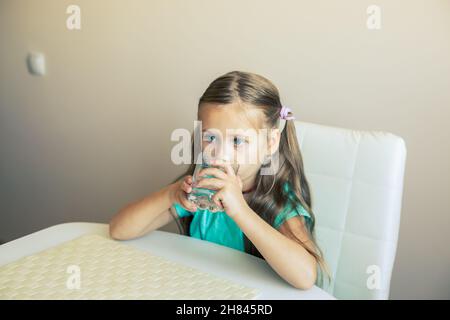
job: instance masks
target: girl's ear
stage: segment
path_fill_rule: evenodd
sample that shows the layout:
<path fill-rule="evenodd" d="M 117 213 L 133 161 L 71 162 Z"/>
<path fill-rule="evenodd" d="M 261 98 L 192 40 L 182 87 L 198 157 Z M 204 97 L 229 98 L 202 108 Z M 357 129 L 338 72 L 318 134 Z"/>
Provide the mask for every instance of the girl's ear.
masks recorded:
<path fill-rule="evenodd" d="M 271 156 L 277 151 L 280 143 L 281 133 L 281 131 L 277 128 L 269 130 L 268 137 L 268 150 L 269 154 L 267 155 Z"/>

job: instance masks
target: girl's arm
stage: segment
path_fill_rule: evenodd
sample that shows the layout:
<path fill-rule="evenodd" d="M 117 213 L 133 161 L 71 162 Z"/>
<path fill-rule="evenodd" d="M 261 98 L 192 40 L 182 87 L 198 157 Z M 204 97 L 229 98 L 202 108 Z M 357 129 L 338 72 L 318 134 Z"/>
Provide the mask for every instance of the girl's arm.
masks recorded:
<path fill-rule="evenodd" d="M 217 205 L 222 206 L 227 214 L 233 219 L 251 242 L 252 242 L 269 264 L 279 275 L 296 288 L 305 289 L 311 288 L 314 284 L 317 276 L 316 263 L 315 258 L 302 246 L 304 245 L 313 250 L 304 223 L 303 218 L 295 217 L 288 219 L 281 227 L 279 232 L 265 221 L 255 212 L 249 206 L 242 194 L 242 180 L 235 173 L 229 162 L 215 161 L 214 164 L 224 168 L 226 172 L 222 171 L 217 168 L 205 168 L 200 171 L 200 176 L 210 174 L 216 178 L 200 179 L 195 186 L 213 189 L 217 190 L 213 198 Z M 302 241 L 303 245 L 292 239 L 286 224 L 290 227 L 295 235 Z"/>
<path fill-rule="evenodd" d="M 305 227 L 303 218 L 295 217 L 287 220 L 281 227 L 279 232 L 271 226 L 249 207 L 246 207 L 246 212 L 242 212 L 232 217 L 248 238 L 255 246 L 273 269 L 284 279 L 293 286 L 300 289 L 309 289 L 314 285 L 317 276 L 316 261 L 314 257 L 301 245 L 289 237 L 286 231 L 286 224 L 288 224 L 295 234 L 307 245 L 308 237 Z M 286 232 L 285 236 L 282 232 Z"/>
<path fill-rule="evenodd" d="M 192 176 L 186 176 L 185 178 L 167 186 L 160 190 L 153 193 L 141 200 L 130 204 L 124 208 L 111 219 L 109 226 L 109 232 L 112 239 L 124 240 L 139 237 L 170 222 L 174 219 L 169 210 L 173 203 L 177 202 L 190 211 L 196 211 L 195 206 L 186 199 L 185 192 L 190 192 L 190 185 L 192 182 Z"/>

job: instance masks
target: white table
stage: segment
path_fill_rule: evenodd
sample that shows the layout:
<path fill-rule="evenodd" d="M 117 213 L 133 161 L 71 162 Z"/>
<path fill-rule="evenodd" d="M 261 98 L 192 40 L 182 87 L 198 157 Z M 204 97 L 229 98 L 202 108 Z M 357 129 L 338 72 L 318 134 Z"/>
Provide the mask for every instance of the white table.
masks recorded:
<path fill-rule="evenodd" d="M 142 237 L 122 242 L 137 248 L 198 269 L 247 286 L 260 289 L 262 293 L 258 297 L 258 299 L 335 299 L 331 295 L 316 286 L 306 291 L 294 288 L 277 275 L 265 261 L 251 255 L 223 246 L 210 242 L 173 233 L 161 231 L 154 231 Z M 86 234 L 96 234 L 109 237 L 108 224 L 75 222 L 56 225 L 28 235 L 0 246 L 0 266 L 26 256 L 46 249 Z"/>

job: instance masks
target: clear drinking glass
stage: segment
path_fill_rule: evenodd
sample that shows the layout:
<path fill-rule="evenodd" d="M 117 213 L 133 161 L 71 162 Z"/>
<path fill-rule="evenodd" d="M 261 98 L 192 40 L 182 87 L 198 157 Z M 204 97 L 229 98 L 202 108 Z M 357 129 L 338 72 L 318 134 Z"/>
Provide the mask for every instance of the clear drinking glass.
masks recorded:
<path fill-rule="evenodd" d="M 210 210 L 211 212 L 215 212 L 223 210 L 223 209 L 216 205 L 212 198 L 217 191 L 209 189 L 200 187 L 193 187 L 191 192 L 187 196 L 188 199 L 197 205 L 197 208 Z M 222 167 L 212 165 L 207 161 L 206 157 L 203 157 L 202 163 L 196 165 L 192 178 L 193 182 L 197 182 L 205 178 L 210 178 L 214 176 L 208 175 L 204 175 L 203 177 L 199 177 L 199 173 L 203 168 L 214 167 L 224 171 Z M 233 165 L 234 170 L 236 174 L 236 170 Z"/>

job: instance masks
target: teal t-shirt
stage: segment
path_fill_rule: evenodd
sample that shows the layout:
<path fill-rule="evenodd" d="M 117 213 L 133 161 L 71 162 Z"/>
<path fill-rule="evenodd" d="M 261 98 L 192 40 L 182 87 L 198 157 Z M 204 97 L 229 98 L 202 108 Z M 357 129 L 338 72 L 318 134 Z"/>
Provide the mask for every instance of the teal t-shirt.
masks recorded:
<path fill-rule="evenodd" d="M 180 218 L 192 215 L 194 216 L 190 225 L 190 236 L 200 239 L 205 240 L 230 247 L 241 251 L 245 251 L 244 244 L 244 236 L 242 231 L 232 218 L 227 215 L 225 211 L 212 212 L 207 209 L 198 209 L 194 212 L 186 210 L 178 203 L 174 203 L 173 207 Z M 309 225 L 311 217 L 307 210 L 299 204 L 294 209 L 289 205 L 284 208 L 275 218 L 273 225 L 273 227 L 277 229 L 287 220 L 296 216 L 304 216 L 306 220 L 307 225 Z M 293 192 L 287 183 L 284 187 L 290 196 L 294 193 Z"/>

